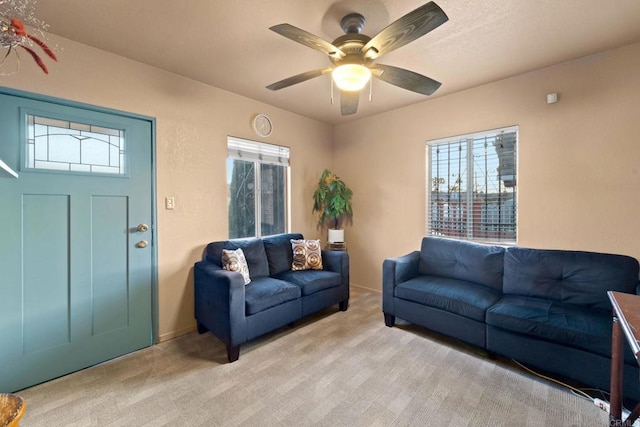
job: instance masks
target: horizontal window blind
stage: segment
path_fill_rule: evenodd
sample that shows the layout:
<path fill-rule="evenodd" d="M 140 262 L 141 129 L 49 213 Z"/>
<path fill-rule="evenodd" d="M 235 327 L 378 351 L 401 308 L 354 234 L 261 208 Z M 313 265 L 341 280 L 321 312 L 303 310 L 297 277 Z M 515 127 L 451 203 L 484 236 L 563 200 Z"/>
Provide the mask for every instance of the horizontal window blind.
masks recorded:
<path fill-rule="evenodd" d="M 516 242 L 516 234 L 517 143 L 518 135 L 517 126 L 431 141 L 427 142 L 427 235 L 500 242 Z"/>
<path fill-rule="evenodd" d="M 290 149 L 287 147 L 269 144 L 228 136 L 228 157 L 235 159 L 249 161 L 255 161 L 267 164 L 275 164 L 289 166 Z"/>

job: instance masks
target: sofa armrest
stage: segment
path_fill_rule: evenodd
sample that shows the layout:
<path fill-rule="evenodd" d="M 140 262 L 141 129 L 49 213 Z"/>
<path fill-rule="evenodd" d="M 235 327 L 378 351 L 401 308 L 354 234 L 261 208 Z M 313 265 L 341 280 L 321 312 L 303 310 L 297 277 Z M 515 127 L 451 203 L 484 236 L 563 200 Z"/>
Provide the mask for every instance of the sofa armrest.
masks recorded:
<path fill-rule="evenodd" d="M 323 269 L 329 271 L 340 273 L 342 278 L 342 286 L 346 286 L 348 290 L 350 280 L 349 275 L 350 266 L 348 253 L 344 251 L 335 251 L 321 250 L 322 257 Z"/>
<path fill-rule="evenodd" d="M 417 276 L 418 274 L 418 267 L 420 256 L 420 251 L 415 251 L 400 257 L 385 259 L 383 265 L 383 283 L 386 280 L 389 284 L 395 286 L 399 283 L 401 283 Z"/>
<path fill-rule="evenodd" d="M 383 295 L 383 312 L 394 315 L 393 300 L 395 288 L 398 284 L 408 280 L 418 275 L 418 267 L 420 256 L 420 251 L 414 251 L 410 253 L 399 257 L 392 258 L 388 258 L 383 261 L 383 281 L 382 285 Z"/>
<path fill-rule="evenodd" d="M 228 346 L 236 346 L 246 341 L 245 288 L 244 279 L 240 273 L 227 271 L 208 261 L 201 261 L 194 264 L 194 292 L 195 314 L 197 322 L 213 333 Z"/>
<path fill-rule="evenodd" d="M 636 295 L 640 295 L 640 283 L 639 281 L 636 287 Z"/>
<path fill-rule="evenodd" d="M 340 273 L 342 273 L 343 269 L 343 263 L 344 259 L 348 257 L 347 253 L 343 251 L 334 251 L 322 250 L 321 253 L 322 257 L 323 269 L 329 271 Z"/>

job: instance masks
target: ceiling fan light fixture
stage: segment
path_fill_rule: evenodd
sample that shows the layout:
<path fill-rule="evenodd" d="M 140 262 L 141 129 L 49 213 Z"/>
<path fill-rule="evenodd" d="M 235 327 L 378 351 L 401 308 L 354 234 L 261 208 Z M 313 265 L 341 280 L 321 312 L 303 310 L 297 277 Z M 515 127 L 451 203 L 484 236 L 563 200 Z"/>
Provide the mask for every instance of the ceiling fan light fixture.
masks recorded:
<path fill-rule="evenodd" d="M 362 33 L 365 22 L 364 16 L 358 13 L 350 13 L 342 18 L 340 24 L 345 34 L 338 37 L 331 43 L 315 35 L 287 23 L 271 26 L 271 30 L 291 40 L 328 55 L 333 67 L 318 69 L 295 75 L 266 87 L 271 90 L 279 90 L 332 72 L 331 99 L 333 104 L 334 82 L 341 92 L 340 96 L 341 112 L 343 116 L 356 114 L 360 92 L 371 80 L 372 75 L 384 82 L 412 92 L 429 96 L 441 86 L 440 82 L 407 69 L 376 63 L 375 60 L 427 34 L 447 21 L 449 16 L 433 1 L 429 1 L 394 21 L 372 37 Z M 372 88 L 370 84 L 370 101 Z"/>
<path fill-rule="evenodd" d="M 371 70 L 365 66 L 358 64 L 344 64 L 335 68 L 332 72 L 332 78 L 338 87 L 340 89 L 344 91 L 358 91 L 364 88 L 370 79 L 371 77 Z"/>

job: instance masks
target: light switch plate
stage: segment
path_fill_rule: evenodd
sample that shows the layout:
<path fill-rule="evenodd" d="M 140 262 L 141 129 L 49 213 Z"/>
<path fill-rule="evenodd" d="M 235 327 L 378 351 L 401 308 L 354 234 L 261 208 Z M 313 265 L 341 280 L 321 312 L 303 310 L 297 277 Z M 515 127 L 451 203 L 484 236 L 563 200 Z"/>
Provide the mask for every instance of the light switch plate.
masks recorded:
<path fill-rule="evenodd" d="M 173 210 L 175 207 L 175 197 L 171 196 L 165 198 L 165 209 L 168 210 Z"/>

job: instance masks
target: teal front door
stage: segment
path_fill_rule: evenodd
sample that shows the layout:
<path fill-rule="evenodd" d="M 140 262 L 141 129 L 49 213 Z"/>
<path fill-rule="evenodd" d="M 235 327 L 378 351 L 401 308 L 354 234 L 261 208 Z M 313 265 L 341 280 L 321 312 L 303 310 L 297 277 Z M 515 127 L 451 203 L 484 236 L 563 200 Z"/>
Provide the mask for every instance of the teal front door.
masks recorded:
<path fill-rule="evenodd" d="M 152 344 L 152 282 L 154 274 L 152 207 L 152 121 L 123 114 L 71 105 L 53 100 L 42 101 L 17 93 L 3 93 L 0 89 L 0 159 L 18 174 L 18 178 L 0 170 L 0 392 L 11 392 L 73 372 Z"/>

